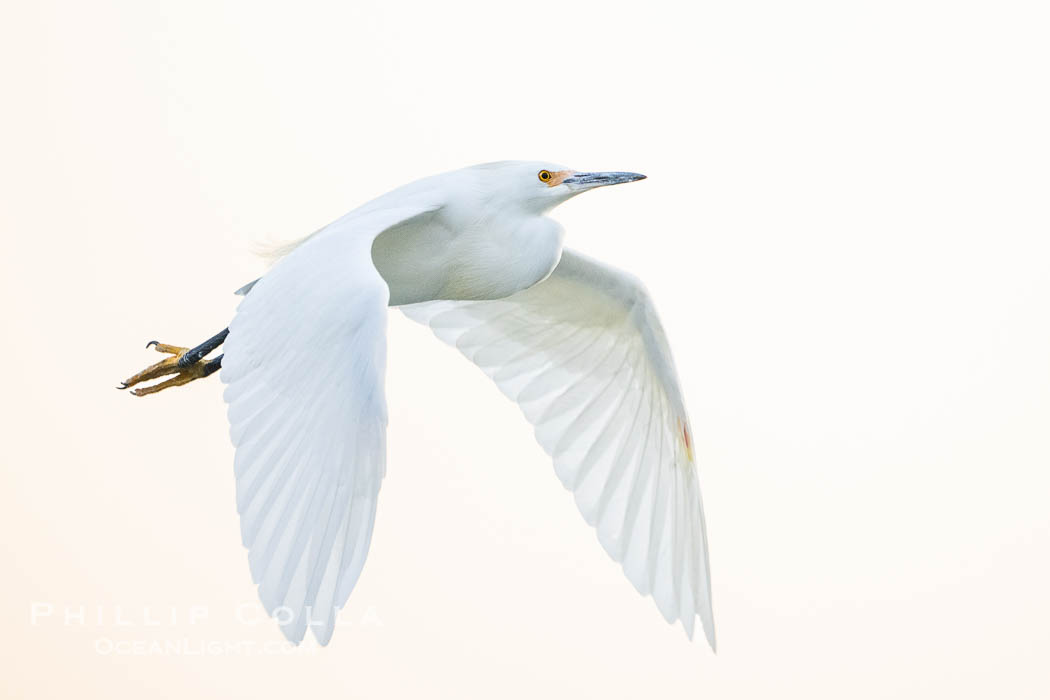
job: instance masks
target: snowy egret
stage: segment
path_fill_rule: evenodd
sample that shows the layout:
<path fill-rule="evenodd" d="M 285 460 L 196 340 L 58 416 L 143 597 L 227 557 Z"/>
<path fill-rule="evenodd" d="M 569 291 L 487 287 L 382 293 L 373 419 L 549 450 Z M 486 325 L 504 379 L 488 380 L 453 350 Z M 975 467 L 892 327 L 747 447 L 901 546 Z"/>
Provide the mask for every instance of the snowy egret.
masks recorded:
<path fill-rule="evenodd" d="M 235 454 L 237 504 L 252 576 L 267 612 L 283 611 L 282 632 L 299 643 L 309 627 L 322 645 L 331 639 L 336 614 L 357 582 L 369 548 L 379 488 L 385 472 L 385 406 L 386 306 L 398 306 L 484 370 L 507 396 L 519 404 L 587 522 L 639 592 L 652 595 L 666 621 L 680 620 L 691 639 L 697 615 L 713 649 L 715 645 L 705 527 L 690 427 L 667 340 L 647 292 L 635 278 L 562 247 L 564 229 L 546 215 L 553 207 L 586 190 L 644 179 L 630 172 L 579 172 L 546 163 L 502 162 L 471 167 L 419 180 L 373 200 L 286 249 L 267 274 L 237 291 L 245 296 L 228 328 L 193 349 L 151 342 L 170 357 L 127 379 L 121 389 L 171 374 L 170 380 L 133 390 L 139 397 L 208 376 L 220 368 Z M 224 354 L 209 361 L 206 356 L 225 342 Z"/>

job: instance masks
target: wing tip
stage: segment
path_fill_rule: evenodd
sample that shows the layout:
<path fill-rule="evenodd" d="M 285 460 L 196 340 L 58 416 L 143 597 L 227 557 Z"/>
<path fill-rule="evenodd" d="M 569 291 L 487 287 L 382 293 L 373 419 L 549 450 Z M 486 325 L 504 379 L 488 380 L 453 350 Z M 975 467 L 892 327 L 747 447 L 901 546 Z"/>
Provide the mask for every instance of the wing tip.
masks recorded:
<path fill-rule="evenodd" d="M 333 623 L 327 623 L 320 627 L 312 627 L 313 635 L 320 646 L 326 647 L 330 642 L 334 632 L 334 620 Z"/>
<path fill-rule="evenodd" d="M 714 625 L 704 620 L 703 616 L 697 614 L 690 617 L 681 617 L 676 622 L 680 622 L 687 637 L 692 643 L 694 636 L 696 619 L 699 615 L 702 630 L 706 641 L 713 653 L 717 655 L 717 642 Z M 673 624 L 675 620 L 669 622 Z"/>
<path fill-rule="evenodd" d="M 278 623 L 279 629 L 286 640 L 296 646 L 300 645 L 305 636 L 305 626 L 297 624 L 298 623 L 294 620 L 284 624 Z"/>

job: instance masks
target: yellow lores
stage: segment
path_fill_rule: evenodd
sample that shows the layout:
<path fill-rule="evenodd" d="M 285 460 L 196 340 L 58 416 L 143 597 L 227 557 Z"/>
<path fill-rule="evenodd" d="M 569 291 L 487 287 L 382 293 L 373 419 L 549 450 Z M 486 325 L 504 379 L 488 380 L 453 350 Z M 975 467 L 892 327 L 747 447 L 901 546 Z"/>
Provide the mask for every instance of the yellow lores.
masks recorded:
<path fill-rule="evenodd" d="M 572 170 L 561 170 L 553 172 L 546 170 L 542 170 L 537 174 L 540 181 L 545 183 L 549 187 L 555 187 L 563 183 L 566 179 L 573 175 L 576 171 Z"/>
<path fill-rule="evenodd" d="M 168 357 L 125 381 L 139 397 L 216 373 L 225 385 L 242 538 L 261 601 L 288 639 L 299 643 L 310 630 L 322 645 L 331 640 L 337 615 L 361 576 L 370 544 L 381 482 L 386 471 L 386 324 L 388 306 L 396 306 L 479 365 L 507 396 L 518 403 L 560 478 L 601 544 L 640 593 L 651 596 L 665 621 L 678 621 L 691 637 L 698 620 L 712 649 L 715 639 L 704 517 L 690 428 L 669 345 L 650 296 L 637 278 L 562 246 L 565 231 L 549 214 L 558 204 L 592 189 L 642 180 L 645 175 L 620 171 L 580 172 L 546 162 L 505 162 L 480 165 L 415 181 L 371 201 L 287 249 L 265 276 L 240 288 L 244 297 L 227 329 L 191 349 L 151 342 Z M 208 359 L 221 346 L 225 353 Z"/>

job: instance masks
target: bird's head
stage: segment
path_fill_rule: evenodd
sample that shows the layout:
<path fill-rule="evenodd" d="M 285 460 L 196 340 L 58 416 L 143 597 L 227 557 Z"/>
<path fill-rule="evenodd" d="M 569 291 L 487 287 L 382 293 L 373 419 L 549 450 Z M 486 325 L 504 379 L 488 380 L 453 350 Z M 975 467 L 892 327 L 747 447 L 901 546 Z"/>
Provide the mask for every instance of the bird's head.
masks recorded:
<path fill-rule="evenodd" d="M 517 204 L 538 214 L 545 212 L 576 195 L 595 188 L 641 180 L 647 177 L 639 173 L 616 171 L 592 172 L 581 172 L 558 165 L 543 162 L 503 161 L 474 167 L 479 176 L 478 184 L 510 203 Z"/>

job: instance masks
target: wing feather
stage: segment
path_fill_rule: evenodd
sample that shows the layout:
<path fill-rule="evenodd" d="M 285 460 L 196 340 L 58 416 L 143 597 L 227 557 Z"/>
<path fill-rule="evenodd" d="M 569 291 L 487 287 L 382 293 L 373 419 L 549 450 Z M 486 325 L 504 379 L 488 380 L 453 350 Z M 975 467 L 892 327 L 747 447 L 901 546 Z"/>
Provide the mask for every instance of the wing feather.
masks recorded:
<path fill-rule="evenodd" d="M 438 337 L 457 348 L 494 380 L 505 395 L 517 402 L 534 429 L 538 442 L 552 458 L 558 479 L 572 491 L 581 514 L 596 530 L 600 543 L 640 593 L 652 595 L 661 613 L 669 622 L 680 621 L 691 638 L 698 614 L 710 645 L 715 646 L 705 528 L 696 466 L 693 461 L 690 429 L 669 348 L 650 300 L 642 285 L 629 276 L 567 250 L 548 280 L 506 299 L 491 301 L 438 301 L 401 307 L 407 316 L 430 326 Z"/>
<path fill-rule="evenodd" d="M 242 289 L 245 295 L 230 326 L 221 372 L 235 453 L 236 488 L 243 543 L 248 548 L 250 569 L 266 611 L 276 616 L 287 639 L 300 642 L 309 627 L 322 645 L 331 639 L 337 611 L 345 603 L 361 572 L 371 539 L 378 493 L 385 470 L 386 411 L 384 390 L 387 287 L 371 261 L 371 244 L 378 234 L 396 224 L 436 210 L 437 204 L 422 193 L 417 199 L 394 207 L 373 206 L 347 216 L 305 240 L 275 265 L 267 275 Z"/>

